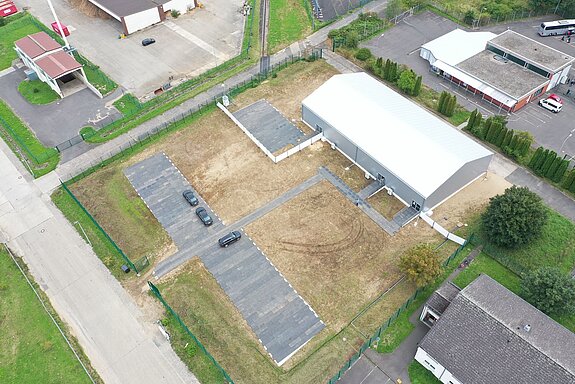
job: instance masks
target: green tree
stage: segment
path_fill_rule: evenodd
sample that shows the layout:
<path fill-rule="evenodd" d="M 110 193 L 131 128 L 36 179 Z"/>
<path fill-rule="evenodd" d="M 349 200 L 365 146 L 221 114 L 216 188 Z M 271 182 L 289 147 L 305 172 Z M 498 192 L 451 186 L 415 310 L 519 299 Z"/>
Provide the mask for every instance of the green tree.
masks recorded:
<path fill-rule="evenodd" d="M 425 286 L 434 281 L 441 273 L 442 269 L 438 254 L 438 252 L 429 244 L 419 244 L 405 252 L 400 258 L 399 268 L 404 273 L 405 273 L 408 279 L 413 282 L 419 287 Z"/>
<path fill-rule="evenodd" d="M 467 25 L 472 25 L 474 20 L 476 20 L 475 10 L 468 10 L 465 14 L 463 19 L 464 23 L 469 24 Z"/>
<path fill-rule="evenodd" d="M 353 30 L 349 30 L 345 35 L 345 46 L 348 48 L 357 48 L 360 40 L 358 31 Z"/>
<path fill-rule="evenodd" d="M 413 96 L 417 96 L 420 94 L 422 86 L 422 76 L 420 75 L 421 76 L 417 76 L 416 80 L 415 85 L 412 92 Z"/>
<path fill-rule="evenodd" d="M 544 148 L 541 146 L 537 148 L 537 149 L 533 155 L 528 165 L 529 165 L 530 168 L 534 169 L 539 165 L 539 161 L 540 162 L 544 152 Z"/>
<path fill-rule="evenodd" d="M 560 157 L 556 156 L 551 165 L 545 174 L 545 177 L 550 179 L 553 178 L 554 175 L 562 161 L 562 160 Z"/>
<path fill-rule="evenodd" d="M 356 51 L 355 58 L 361 61 L 365 61 L 370 58 L 371 58 L 372 54 L 370 50 L 367 48 L 360 48 L 357 52 Z"/>
<path fill-rule="evenodd" d="M 405 9 L 404 5 L 402 0 L 388 0 L 387 5 L 385 10 L 385 14 L 387 19 L 392 19 L 396 16 L 402 13 Z"/>
<path fill-rule="evenodd" d="M 487 238 L 491 242 L 499 246 L 510 248 L 516 248 L 526 244 L 540 235 L 543 227 L 547 221 L 548 215 L 547 209 L 543 204 L 541 198 L 527 188 L 523 187 L 513 186 L 507 189 L 503 195 L 498 195 L 490 199 L 490 203 L 487 209 L 482 216 L 482 226 Z"/>
<path fill-rule="evenodd" d="M 469 116 L 467 124 L 466 129 L 472 131 L 474 127 L 475 122 L 478 111 L 476 108 L 475 110 L 471 112 L 470 116 Z"/>
<path fill-rule="evenodd" d="M 560 183 L 564 176 L 566 172 L 569 165 L 569 161 L 565 159 L 563 159 L 552 177 L 552 181 L 557 182 L 555 183 Z"/>
<path fill-rule="evenodd" d="M 575 168 L 573 168 L 567 175 L 563 181 L 562 185 L 565 189 L 569 190 L 572 184 L 575 184 Z"/>
<path fill-rule="evenodd" d="M 494 144 L 499 147 L 501 147 L 503 146 L 503 142 L 508 132 L 508 130 L 506 127 L 502 127 L 497 136 Z"/>
<path fill-rule="evenodd" d="M 540 170 L 540 175 L 543 176 L 547 175 L 547 173 L 554 161 L 556 160 L 557 156 L 556 152 L 552 151 L 550 151 L 547 156 Z"/>
<path fill-rule="evenodd" d="M 558 315 L 575 313 L 575 280 L 555 267 L 545 267 L 529 273 L 522 279 L 522 295 L 524 299 L 543 312 L 549 315 Z"/>
<path fill-rule="evenodd" d="M 376 67 L 381 68 L 382 68 L 383 64 L 383 60 L 382 57 L 378 57 L 376 61 Z"/>
<path fill-rule="evenodd" d="M 416 77 L 415 73 L 411 70 L 406 70 L 401 73 L 401 74 L 398 80 L 397 84 L 400 90 L 407 94 L 412 94 L 415 86 L 416 81 Z"/>
<path fill-rule="evenodd" d="M 506 148 L 509 147 L 509 146 L 514 134 L 514 130 L 510 129 L 508 129 L 501 145 L 502 148 Z"/>

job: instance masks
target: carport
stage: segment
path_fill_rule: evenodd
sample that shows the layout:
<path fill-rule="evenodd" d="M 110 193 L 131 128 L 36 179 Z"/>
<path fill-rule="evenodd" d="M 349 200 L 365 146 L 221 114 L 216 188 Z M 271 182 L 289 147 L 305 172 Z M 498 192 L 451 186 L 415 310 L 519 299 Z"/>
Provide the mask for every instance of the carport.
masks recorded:
<path fill-rule="evenodd" d="M 94 5 L 121 23 L 124 35 L 128 35 L 137 31 L 161 22 L 166 19 L 166 13 L 174 10 L 183 13 L 196 7 L 196 0 L 125 0 L 121 1 L 113 0 L 88 0 Z"/>

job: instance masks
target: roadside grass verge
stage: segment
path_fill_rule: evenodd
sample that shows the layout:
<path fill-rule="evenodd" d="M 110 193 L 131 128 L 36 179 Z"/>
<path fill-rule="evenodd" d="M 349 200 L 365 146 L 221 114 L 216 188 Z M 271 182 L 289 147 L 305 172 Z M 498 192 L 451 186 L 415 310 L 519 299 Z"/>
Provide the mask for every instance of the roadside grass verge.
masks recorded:
<path fill-rule="evenodd" d="M 2 281 L 0 285 L 0 308 L 3 308 L 0 324 L 0 332 L 2 336 L 0 340 L 0 383 L 91 383 L 91 381 L 43 307 L 20 271 L 4 248 L 0 245 L 0 269 L 2 273 Z M 62 323 L 44 295 L 37 285 L 33 283 L 54 318 L 62 328 Z M 67 335 L 77 351 L 82 355 L 77 343 Z M 88 365 L 92 375 L 98 383 L 102 382 Z M 31 277 L 23 263 L 19 262 L 26 274 Z M 88 360 L 83 356 L 83 363 L 87 364 Z"/>
<path fill-rule="evenodd" d="M 415 360 L 413 360 L 408 367 L 408 372 L 410 380 L 412 384 L 440 384 L 441 382 L 428 370 Z"/>
<path fill-rule="evenodd" d="M 125 262 L 121 256 L 109 241 L 71 197 L 61 187 L 52 194 L 51 198 L 54 203 L 74 227 L 81 237 L 86 240 L 86 235 L 93 249 L 96 254 L 104 264 L 116 278 L 121 281 L 127 278 L 130 275 L 122 272 L 121 267 Z M 78 223 L 83 229 L 83 231 L 79 228 Z"/>
<path fill-rule="evenodd" d="M 32 172 L 35 177 L 39 177 L 55 169 L 59 162 L 60 158 L 58 151 L 54 148 L 47 148 L 38 140 L 34 134 L 14 113 L 7 104 L 0 100 L 0 134 L 15 153 L 25 165 L 32 169 Z"/>
<path fill-rule="evenodd" d="M 20 93 L 29 103 L 34 104 L 48 104 L 59 99 L 58 94 L 51 89 L 49 85 L 39 80 L 35 80 L 31 81 L 24 80 L 19 84 L 18 89 Z"/>
<path fill-rule="evenodd" d="M 131 94 L 126 94 L 117 100 L 113 103 L 114 107 L 125 116 L 129 115 L 133 115 L 142 108 L 141 104 L 138 99 Z"/>
<path fill-rule="evenodd" d="M 269 30 L 268 37 L 268 49 L 271 54 L 284 48 L 294 42 L 300 40 L 312 32 L 311 22 L 306 8 L 304 2 L 310 0 L 270 0 Z"/>
<path fill-rule="evenodd" d="M 402 341 L 406 339 L 415 327 L 409 320 L 411 316 L 418 308 L 422 306 L 433 293 L 446 279 L 461 262 L 472 250 L 473 246 L 469 244 L 452 260 L 449 266 L 445 267 L 440 277 L 437 278 L 434 283 L 426 287 L 417 297 L 398 317 L 386 330 L 381 336 L 376 349 L 380 353 L 391 353 L 400 345 Z"/>

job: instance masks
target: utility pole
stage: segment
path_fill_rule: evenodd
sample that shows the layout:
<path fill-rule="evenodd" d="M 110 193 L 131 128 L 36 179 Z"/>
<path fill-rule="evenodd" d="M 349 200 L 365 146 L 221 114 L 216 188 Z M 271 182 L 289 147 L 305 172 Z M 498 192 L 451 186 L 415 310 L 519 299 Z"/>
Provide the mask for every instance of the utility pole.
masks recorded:
<path fill-rule="evenodd" d="M 64 32 L 61 24 L 57 16 L 54 8 L 52 4 L 51 0 L 46 0 L 48 3 L 54 18 L 57 24 L 58 28 L 60 32 L 59 34 L 63 39 L 65 43 L 65 46 L 66 50 L 70 48 L 70 46 Z"/>

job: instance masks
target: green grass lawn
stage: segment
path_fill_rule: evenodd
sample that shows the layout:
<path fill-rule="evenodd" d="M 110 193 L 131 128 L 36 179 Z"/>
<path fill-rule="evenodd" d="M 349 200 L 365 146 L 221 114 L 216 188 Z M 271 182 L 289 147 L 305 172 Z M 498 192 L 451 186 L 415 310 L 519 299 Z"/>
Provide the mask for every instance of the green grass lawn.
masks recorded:
<path fill-rule="evenodd" d="M 0 135 L 2 135 L 12 149 L 17 153 L 17 149 L 20 149 L 28 159 L 30 167 L 34 170 L 34 176 L 39 177 L 55 169 L 59 162 L 60 156 L 58 152 L 55 148 L 47 148 L 38 140 L 34 134 L 13 112 L 1 99 L 0 101 Z"/>
<path fill-rule="evenodd" d="M 269 32 L 268 35 L 268 49 L 270 53 L 276 52 L 292 43 L 301 39 L 308 35 L 312 32 L 311 22 L 304 4 L 302 0 L 270 0 Z"/>
<path fill-rule="evenodd" d="M 16 51 L 13 49 L 15 41 L 30 34 L 41 31 L 38 27 L 32 24 L 30 21 L 31 16 L 26 15 L 0 28 L 0 71 L 11 66 L 12 61 L 16 59 L 17 57 Z"/>
<path fill-rule="evenodd" d="M 459 274 L 453 281 L 458 287 L 463 288 L 465 287 L 481 274 L 487 274 L 494 279 L 513 292 L 518 294 L 520 292 L 521 284 L 521 278 L 510 270 L 495 260 L 484 253 L 481 253 L 474 259 L 472 263 Z"/>
<path fill-rule="evenodd" d="M 521 292 L 521 277 L 492 258 L 488 254 L 480 253 L 473 262 L 454 279 L 454 283 L 461 288 L 465 287 L 475 279 L 480 274 L 485 274 L 489 276 L 511 291 L 520 296 Z M 550 316 L 556 321 L 575 333 L 575 314 L 572 315 Z"/>
<path fill-rule="evenodd" d="M 52 194 L 51 198 L 54 203 L 66 217 L 70 223 L 80 223 L 92 245 L 93 250 L 96 254 L 115 277 L 119 280 L 125 279 L 129 275 L 122 272 L 121 267 L 125 262 L 119 253 L 105 236 L 94 224 L 86 214 L 61 187 Z M 76 225 L 74 227 L 84 239 L 86 238 L 83 232 Z"/>
<path fill-rule="evenodd" d="M 141 105 L 138 99 L 133 96 L 133 95 L 128 93 L 124 95 L 113 103 L 114 107 L 119 111 L 125 116 L 132 115 L 141 109 Z"/>
<path fill-rule="evenodd" d="M 558 213 L 550 209 L 549 212 L 549 219 L 543 228 L 542 235 L 524 247 L 514 250 L 510 250 L 498 247 L 491 244 L 486 244 L 485 252 L 496 259 L 507 258 L 518 264 L 522 268 L 529 270 L 533 270 L 545 266 L 554 266 L 566 273 L 570 273 L 575 265 L 575 224 L 562 216 Z M 482 236 L 481 242 L 486 243 L 485 235 L 481 235 L 481 231 L 474 231 Z M 522 271 L 514 271 L 519 273 Z"/>
<path fill-rule="evenodd" d="M 6 251 L 1 247 L 0 252 L 0 269 L 2 273 L 2 280 L 0 284 L 0 352 L 0 383 L 8 384 L 31 383 L 51 383 L 55 384 L 66 383 L 90 383 L 90 379 L 84 371 L 55 325 L 43 308 L 31 288 Z"/>
<path fill-rule="evenodd" d="M 412 384 L 440 384 L 441 382 L 428 370 L 415 360 L 408 366 L 408 373 Z"/>
<path fill-rule="evenodd" d="M 19 84 L 18 89 L 20 93 L 29 103 L 34 104 L 48 104 L 54 101 L 59 99 L 58 94 L 52 90 L 48 84 L 39 80 L 30 81 L 24 80 Z"/>

